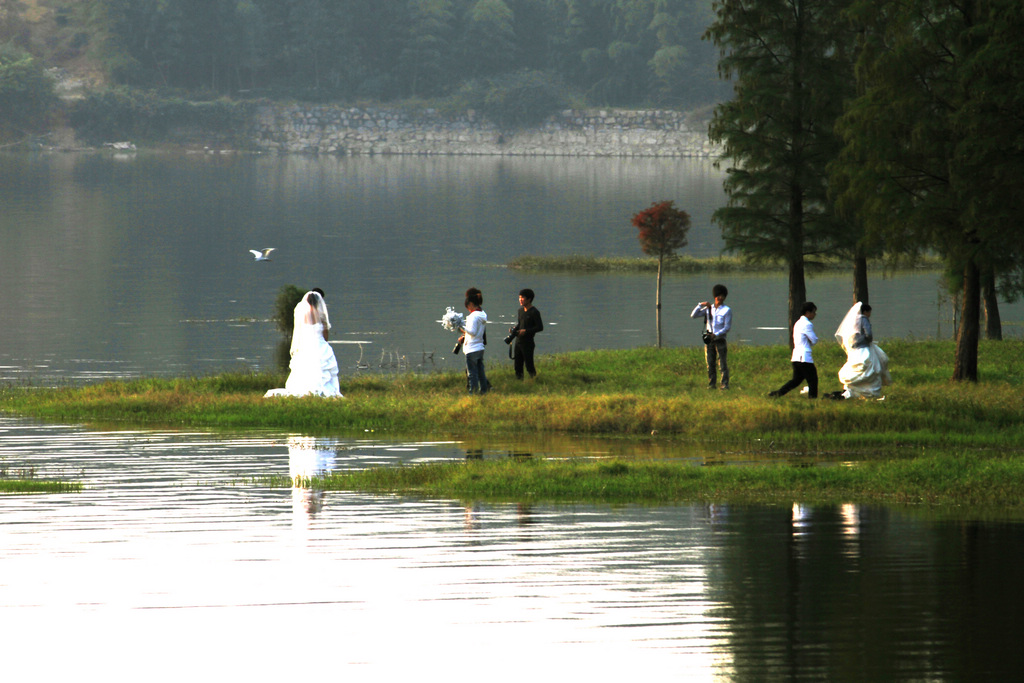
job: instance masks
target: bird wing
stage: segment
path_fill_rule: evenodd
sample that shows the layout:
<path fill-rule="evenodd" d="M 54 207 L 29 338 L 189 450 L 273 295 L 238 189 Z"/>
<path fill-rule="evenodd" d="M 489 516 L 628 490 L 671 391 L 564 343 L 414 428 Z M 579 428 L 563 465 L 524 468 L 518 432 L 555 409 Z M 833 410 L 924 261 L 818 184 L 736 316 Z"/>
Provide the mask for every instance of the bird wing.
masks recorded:
<path fill-rule="evenodd" d="M 248 250 L 257 258 L 261 257 L 263 254 L 259 251 L 252 249 Z"/>
<path fill-rule="evenodd" d="M 268 256 L 271 252 L 275 250 L 277 248 L 265 248 L 262 252 L 264 256 Z"/>

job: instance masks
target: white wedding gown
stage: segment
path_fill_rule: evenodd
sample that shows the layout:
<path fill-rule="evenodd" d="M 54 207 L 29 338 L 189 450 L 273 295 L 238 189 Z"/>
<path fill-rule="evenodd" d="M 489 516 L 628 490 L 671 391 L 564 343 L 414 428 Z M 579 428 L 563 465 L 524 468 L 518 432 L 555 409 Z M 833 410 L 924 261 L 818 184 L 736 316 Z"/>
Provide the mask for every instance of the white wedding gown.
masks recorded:
<path fill-rule="evenodd" d="M 857 302 L 850 310 L 835 335 L 847 354 L 847 361 L 839 371 L 838 376 L 844 387 L 844 398 L 871 398 L 876 399 L 882 397 L 882 387 L 891 383 L 891 377 L 888 369 L 889 359 L 883 350 L 873 341 L 868 346 L 853 347 L 856 330 L 856 319 L 860 313 L 861 302 Z"/>
<path fill-rule="evenodd" d="M 269 390 L 264 396 L 298 396 L 315 395 L 327 397 L 343 397 L 340 391 L 337 361 L 333 350 L 324 337 L 325 324 L 329 330 L 330 324 L 322 298 L 311 291 L 295 308 L 295 323 L 290 351 L 291 355 L 290 372 L 284 388 Z"/>

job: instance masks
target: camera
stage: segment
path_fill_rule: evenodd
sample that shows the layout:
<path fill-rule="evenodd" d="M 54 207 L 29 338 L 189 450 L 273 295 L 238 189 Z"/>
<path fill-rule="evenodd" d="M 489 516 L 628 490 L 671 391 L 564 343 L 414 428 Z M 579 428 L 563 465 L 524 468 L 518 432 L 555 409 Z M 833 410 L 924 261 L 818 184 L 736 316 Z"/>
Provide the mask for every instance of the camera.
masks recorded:
<path fill-rule="evenodd" d="M 518 327 L 509 327 L 509 333 L 503 340 L 505 344 L 511 344 L 515 339 L 517 335 L 518 331 Z"/>

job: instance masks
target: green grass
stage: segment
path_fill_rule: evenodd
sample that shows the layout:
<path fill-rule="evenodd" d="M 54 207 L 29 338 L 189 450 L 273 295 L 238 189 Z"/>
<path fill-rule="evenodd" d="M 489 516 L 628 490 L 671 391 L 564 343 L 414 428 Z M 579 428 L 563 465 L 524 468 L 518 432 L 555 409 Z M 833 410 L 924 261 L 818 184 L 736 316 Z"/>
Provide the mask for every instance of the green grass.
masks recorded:
<path fill-rule="evenodd" d="M 986 449 L 1020 452 L 1024 443 L 1024 342 L 982 342 L 978 384 L 950 382 L 953 342 L 890 340 L 882 344 L 890 357 L 894 382 L 883 401 L 814 401 L 792 394 L 776 401 L 764 396 L 790 377 L 789 350 L 783 347 L 730 346 L 733 390 L 708 392 L 701 348 L 588 351 L 541 356 L 537 381 L 516 382 L 509 363 L 494 352 L 487 362 L 495 391 L 483 397 L 466 396 L 462 372 L 343 377 L 344 400 L 262 398 L 265 389 L 283 385 L 283 375 L 232 374 L 198 378 L 130 380 L 77 387 L 44 388 L 8 387 L 0 390 L 0 411 L 54 421 L 100 425 L 227 429 L 270 429 L 322 434 L 356 435 L 371 429 L 379 435 L 427 437 L 510 437 L 543 434 L 688 442 L 703 445 L 730 444 L 769 451 L 850 452 L 888 454 L 927 447 Z M 815 352 L 823 392 L 840 388 L 835 373 L 845 360 L 839 346 L 825 342 Z"/>
<path fill-rule="evenodd" d="M 983 508 L 1021 508 L 1024 504 L 1024 462 L 1018 457 L 983 457 L 973 452 L 913 458 L 800 467 L 770 464 L 741 467 L 700 467 L 663 461 L 511 459 L 379 468 L 338 474 L 298 482 L 303 485 L 325 490 L 354 490 L 470 500 L 629 503 L 659 504 L 682 501 L 728 501 L 736 503 L 791 504 L 795 499 L 808 504 L 855 502 L 866 504 L 918 504 Z M 263 482 L 291 487 L 290 478 Z"/>
<path fill-rule="evenodd" d="M 629 273 L 657 271 L 658 261 L 653 257 L 600 257 L 583 255 L 549 256 L 523 255 L 507 263 L 507 268 L 528 272 L 618 272 Z M 738 256 L 694 257 L 681 254 L 664 262 L 663 272 L 680 274 L 699 273 L 764 273 L 787 272 L 788 266 L 782 262 L 751 262 Z M 847 271 L 851 269 L 850 261 L 832 258 L 806 264 L 811 271 Z M 934 258 L 925 258 L 912 267 L 915 271 L 928 270 L 941 270 L 942 264 Z M 872 262 L 872 267 L 881 270 L 891 270 L 884 261 Z"/>
<path fill-rule="evenodd" d="M 538 380 L 517 383 L 507 360 L 491 357 L 488 371 L 496 390 L 483 397 L 466 396 L 462 372 L 346 377 L 341 382 L 346 399 L 263 399 L 265 389 L 283 385 L 284 376 L 239 373 L 196 378 L 131 380 L 76 387 L 40 388 L 13 385 L 0 390 L 0 412 L 101 426 L 268 430 L 360 436 L 370 429 L 376 438 L 449 438 L 532 442 L 585 437 L 615 441 L 617 452 L 630 454 L 612 459 L 533 458 L 372 469 L 301 482 L 317 488 L 362 490 L 464 499 L 663 503 L 671 501 L 907 503 L 1014 511 L 1022 508 L 1024 489 L 1024 341 L 982 342 L 978 384 L 950 382 L 954 342 L 890 340 L 881 343 L 890 357 L 894 384 L 886 389 L 885 401 L 815 401 L 793 394 L 774 400 L 764 396 L 790 377 L 788 348 L 730 345 L 733 389 L 727 392 L 707 389 L 701 348 L 589 351 L 540 356 Z M 683 460 L 659 459 L 659 451 L 678 452 L 692 446 L 701 451 L 739 454 L 736 459 L 761 465 L 699 467 Z M 845 358 L 837 345 L 823 342 L 815 352 L 823 392 L 838 388 L 836 373 Z M 257 483 L 291 487 L 290 478 Z"/>

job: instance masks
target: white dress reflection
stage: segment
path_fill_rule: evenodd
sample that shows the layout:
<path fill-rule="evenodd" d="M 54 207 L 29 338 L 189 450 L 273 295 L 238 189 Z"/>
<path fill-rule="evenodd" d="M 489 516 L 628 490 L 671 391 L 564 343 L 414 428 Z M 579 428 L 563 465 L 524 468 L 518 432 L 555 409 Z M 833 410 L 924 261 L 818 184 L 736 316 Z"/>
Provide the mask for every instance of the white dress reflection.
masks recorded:
<path fill-rule="evenodd" d="M 272 389 L 265 393 L 265 397 L 318 395 L 328 397 L 343 397 L 340 391 L 337 361 L 333 350 L 327 340 L 330 323 L 326 305 L 321 294 L 310 290 L 294 308 L 294 325 L 290 351 L 290 374 L 283 389 Z"/>
<path fill-rule="evenodd" d="M 292 494 L 293 516 L 296 523 L 305 526 L 323 508 L 323 491 L 308 486 L 308 479 L 329 474 L 335 468 L 335 451 L 329 443 L 305 436 L 289 436 L 288 441 L 289 463 L 289 474 L 293 482 Z"/>

